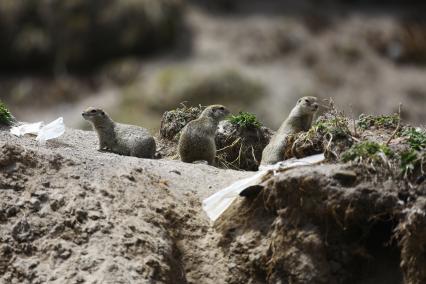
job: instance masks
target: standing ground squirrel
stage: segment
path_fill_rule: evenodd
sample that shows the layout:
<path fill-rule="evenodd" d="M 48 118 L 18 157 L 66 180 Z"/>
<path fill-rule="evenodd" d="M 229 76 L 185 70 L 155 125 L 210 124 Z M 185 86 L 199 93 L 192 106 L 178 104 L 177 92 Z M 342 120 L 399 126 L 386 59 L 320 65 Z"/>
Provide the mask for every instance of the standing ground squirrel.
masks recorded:
<path fill-rule="evenodd" d="M 178 147 L 178 151 L 183 162 L 191 163 L 197 161 L 207 161 L 209 165 L 213 165 L 215 160 L 216 154 L 215 134 L 219 122 L 225 118 L 229 113 L 228 109 L 221 105 L 211 105 L 206 108 L 197 119 L 189 122 L 183 129 L 180 136 Z"/>
<path fill-rule="evenodd" d="M 99 150 L 104 150 L 127 156 L 133 156 L 141 158 L 153 158 L 156 151 L 156 144 L 154 139 L 147 129 L 138 126 L 116 123 L 101 109 L 90 107 L 82 113 L 83 118 L 91 123 L 99 138 Z"/>
<path fill-rule="evenodd" d="M 314 115 L 318 109 L 317 97 L 301 97 L 290 113 L 288 118 L 284 121 L 269 143 L 263 151 L 262 156 L 261 164 L 264 165 L 274 164 L 283 160 L 287 137 L 288 135 L 295 134 L 302 131 L 307 131 L 311 126 Z"/>

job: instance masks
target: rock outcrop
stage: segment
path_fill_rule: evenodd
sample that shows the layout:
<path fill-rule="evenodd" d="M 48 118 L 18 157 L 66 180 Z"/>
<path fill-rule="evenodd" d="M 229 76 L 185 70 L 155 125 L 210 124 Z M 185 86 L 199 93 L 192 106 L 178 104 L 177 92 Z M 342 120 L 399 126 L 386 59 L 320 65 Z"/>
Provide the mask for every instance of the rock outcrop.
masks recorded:
<path fill-rule="evenodd" d="M 0 128 L 0 283 L 84 282 L 139 283 L 401 283 L 424 283 L 426 235 L 426 186 L 424 171 L 424 130 L 401 125 L 397 116 L 363 117 L 358 121 L 357 137 L 348 127 L 347 119 L 336 112 L 319 119 L 308 133 L 297 134 L 285 155 L 297 155 L 326 151 L 326 164 L 288 170 L 271 175 L 258 188 L 257 194 L 237 199 L 213 225 L 201 209 L 201 200 L 234 182 L 253 173 L 219 169 L 205 165 L 188 164 L 170 160 L 148 160 L 98 152 L 95 133 L 70 129 L 62 136 L 41 146 L 31 137 L 13 137 L 5 127 Z"/>

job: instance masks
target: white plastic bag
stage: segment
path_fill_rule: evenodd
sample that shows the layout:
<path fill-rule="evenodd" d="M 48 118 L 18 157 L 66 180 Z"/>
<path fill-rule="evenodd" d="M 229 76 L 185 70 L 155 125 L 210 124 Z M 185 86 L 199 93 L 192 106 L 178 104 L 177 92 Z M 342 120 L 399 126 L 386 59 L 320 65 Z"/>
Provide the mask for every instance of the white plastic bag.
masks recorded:
<path fill-rule="evenodd" d="M 231 185 L 203 200 L 203 208 L 209 218 L 213 221 L 217 220 L 223 212 L 227 209 L 243 190 L 251 186 L 257 185 L 263 182 L 263 178 L 271 171 L 275 175 L 278 170 L 288 169 L 297 167 L 317 164 L 323 162 L 325 159 L 324 154 L 318 154 L 299 159 L 292 159 L 280 162 L 276 164 L 261 167 L 259 171 L 254 175 L 250 177 L 237 181 Z"/>
<path fill-rule="evenodd" d="M 41 128 L 36 139 L 39 143 L 43 144 L 48 140 L 56 138 L 62 135 L 65 131 L 65 126 L 63 122 L 63 118 L 59 116 L 59 118 L 52 122 L 46 125 Z"/>
<path fill-rule="evenodd" d="M 38 123 L 25 124 L 11 128 L 10 132 L 14 135 L 19 137 L 24 135 L 26 134 L 30 134 L 37 135 L 39 132 L 42 126 L 42 122 L 36 122 Z"/>
<path fill-rule="evenodd" d="M 37 135 L 36 139 L 40 144 L 44 144 L 48 140 L 56 138 L 62 135 L 65 131 L 65 127 L 62 116 L 46 125 L 43 125 L 43 122 L 41 122 L 19 125 L 21 126 L 12 127 L 10 131 L 13 135 L 15 135 L 19 137 L 28 134 Z"/>

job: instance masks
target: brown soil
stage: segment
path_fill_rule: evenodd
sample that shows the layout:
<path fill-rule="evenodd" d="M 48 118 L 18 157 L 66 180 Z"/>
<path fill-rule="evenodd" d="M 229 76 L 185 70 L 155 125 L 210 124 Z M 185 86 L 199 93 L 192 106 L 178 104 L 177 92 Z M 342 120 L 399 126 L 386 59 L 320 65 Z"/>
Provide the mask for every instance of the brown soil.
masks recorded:
<path fill-rule="evenodd" d="M 255 197 L 239 198 L 212 227 L 201 207 L 201 200 L 239 179 L 246 177 L 251 173 L 219 169 L 205 165 L 196 165 L 167 160 L 149 160 L 98 152 L 96 135 L 92 132 L 68 129 L 62 137 L 43 146 L 37 145 L 33 137 L 18 138 L 10 135 L 4 127 L 0 133 L 0 283 L 84 283 L 350 283 L 424 283 L 426 279 L 424 272 L 426 248 L 426 183 L 421 181 L 416 183 L 375 174 L 373 169 L 367 166 L 333 163 L 286 171 L 268 179 L 260 187 L 264 189 Z"/>
<path fill-rule="evenodd" d="M 251 171 L 257 171 L 261 160 L 263 150 L 269 142 L 270 139 L 274 133 L 269 128 L 261 126 L 257 127 L 242 127 L 227 121 L 222 121 L 219 125 L 216 137 L 217 153 L 217 165 L 222 168 L 226 168 Z"/>
<path fill-rule="evenodd" d="M 129 283 L 197 283 L 220 283 L 226 273 L 224 254 L 208 240 L 217 234 L 211 227 L 201 208 L 200 200 L 247 174 L 240 172 L 221 170 L 208 166 L 187 164 L 171 161 L 148 160 L 97 152 L 97 139 L 94 133 L 68 129 L 59 140 L 49 142 L 44 146 L 38 146 L 32 137 L 17 138 L 12 136 L 6 131 L 0 131 L 0 244 L 1 248 L 0 283 L 88 282 Z M 212 270 L 210 263 L 216 263 L 217 270 Z"/>
<path fill-rule="evenodd" d="M 424 259 L 426 241 L 423 227 L 425 220 L 425 185 L 419 186 L 422 192 L 421 196 L 410 190 L 408 184 L 387 180 L 372 181 L 370 176 L 364 168 L 339 165 L 322 165 L 299 170 L 290 170 L 264 182 L 262 192 L 254 199 L 240 200 L 223 215 L 216 225 L 217 230 L 223 233 L 218 244 L 225 250 L 230 263 L 234 263 L 236 272 L 225 283 L 422 283 L 426 280 L 423 268 L 426 264 Z"/>

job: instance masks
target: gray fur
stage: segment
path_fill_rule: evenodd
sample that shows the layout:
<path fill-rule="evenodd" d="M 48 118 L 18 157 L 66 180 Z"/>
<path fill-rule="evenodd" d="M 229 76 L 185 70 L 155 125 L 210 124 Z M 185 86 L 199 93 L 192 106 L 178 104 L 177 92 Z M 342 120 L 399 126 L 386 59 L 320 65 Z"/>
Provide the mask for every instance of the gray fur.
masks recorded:
<path fill-rule="evenodd" d="M 304 97 L 299 99 L 296 105 L 291 111 L 289 116 L 282 124 L 263 151 L 262 156 L 261 165 L 267 165 L 274 164 L 283 160 L 285 147 L 287 142 L 287 137 L 292 134 L 295 134 L 302 131 L 308 131 L 312 124 L 313 117 L 318 108 L 317 99 L 316 97 Z"/>
<path fill-rule="evenodd" d="M 178 146 L 178 151 L 183 162 L 191 163 L 198 161 L 206 161 L 210 165 L 214 165 L 216 154 L 215 134 L 219 122 L 229 114 L 229 112 L 223 105 L 213 105 L 208 107 L 201 113 L 200 117 L 190 122 L 182 129 Z"/>
<path fill-rule="evenodd" d="M 131 156 L 142 158 L 153 158 L 156 151 L 156 144 L 154 139 L 150 133 L 144 128 L 132 125 L 118 123 L 114 122 L 102 109 L 89 108 L 82 113 L 83 117 L 91 123 L 99 139 L 99 151 L 108 151 L 122 155 Z"/>

